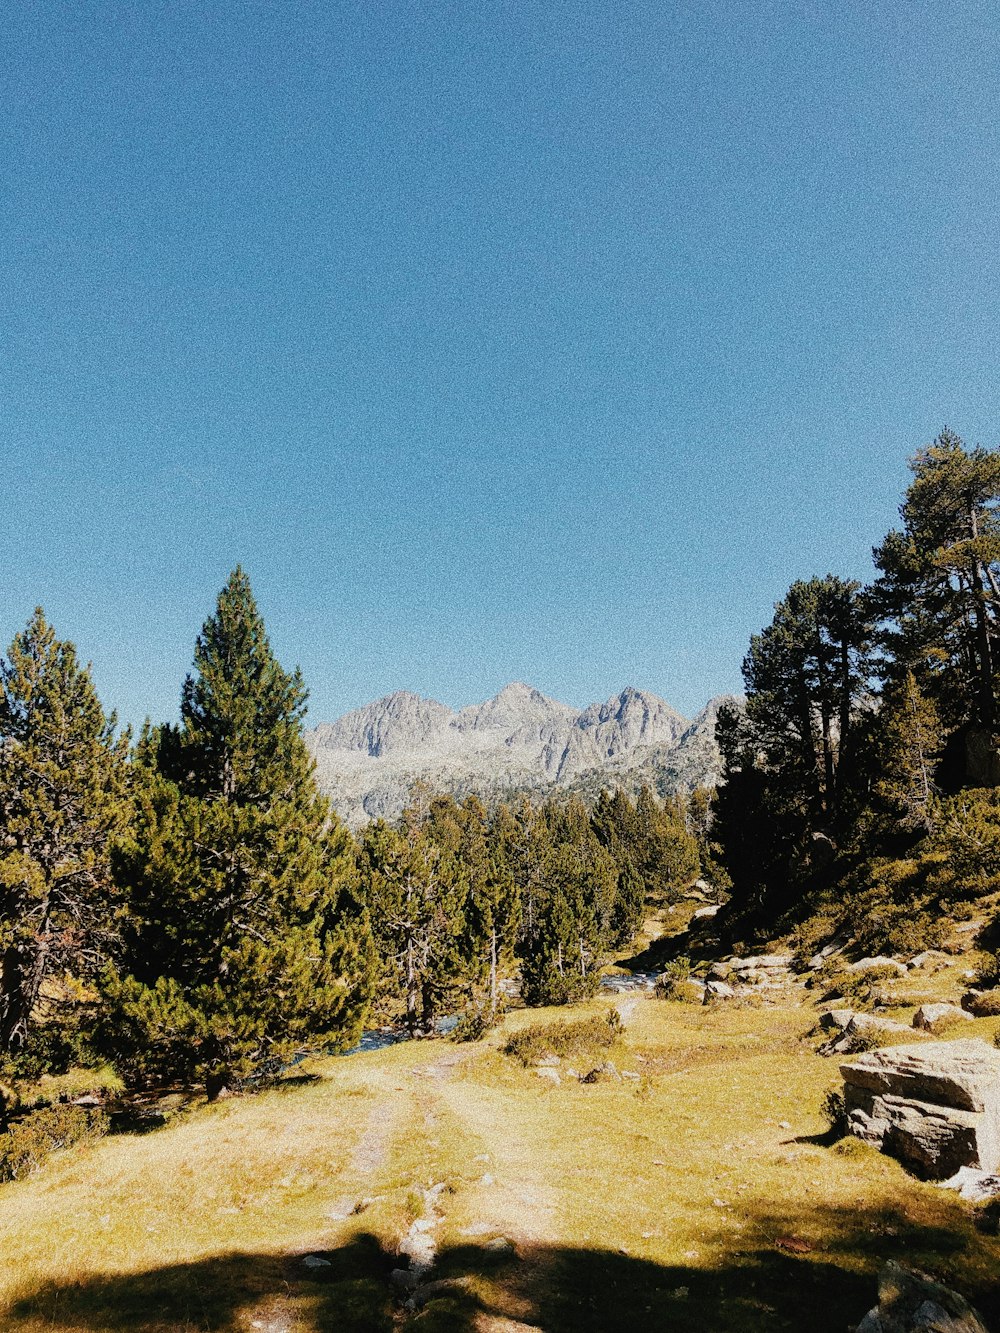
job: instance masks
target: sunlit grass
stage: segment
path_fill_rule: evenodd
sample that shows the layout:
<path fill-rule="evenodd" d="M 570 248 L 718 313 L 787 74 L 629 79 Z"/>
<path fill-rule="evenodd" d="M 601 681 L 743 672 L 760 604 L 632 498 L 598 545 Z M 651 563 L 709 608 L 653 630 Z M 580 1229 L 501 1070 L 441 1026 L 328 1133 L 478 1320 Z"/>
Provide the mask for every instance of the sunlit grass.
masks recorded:
<path fill-rule="evenodd" d="M 839 1083 L 837 1062 L 817 1055 L 812 1001 L 757 1008 L 705 1008 L 628 995 L 564 1010 L 511 1014 L 487 1042 L 465 1047 L 435 1040 L 301 1067 L 296 1086 L 192 1109 L 178 1121 L 144 1137 L 119 1136 L 53 1156 L 37 1176 L 0 1189 L 0 1241 L 7 1261 L 0 1276 L 0 1323 L 11 1330 L 100 1329 L 390 1329 L 397 1309 L 388 1281 L 397 1245 L 437 1183 L 439 1274 L 463 1280 L 412 1318 L 422 1330 L 500 1329 L 502 1318 L 560 1332 L 625 1328 L 651 1316 L 718 1329 L 768 1330 L 793 1325 L 805 1302 L 816 1330 L 839 1330 L 860 1319 L 874 1295 L 873 1273 L 887 1256 L 918 1264 L 984 1303 L 1000 1254 L 996 1240 L 975 1232 L 967 1209 L 951 1193 L 913 1180 L 897 1164 L 866 1149 L 842 1151 L 825 1144 L 822 1097 Z M 511 1031 L 605 1012 L 614 1002 L 628 1027 L 614 1053 L 619 1070 L 639 1076 L 586 1086 L 567 1074 L 574 1057 L 564 1057 L 557 1087 L 500 1050 Z M 964 1024 L 955 1035 L 992 1037 L 1000 1019 Z M 303 1268 L 308 1252 L 328 1257 L 329 1271 Z M 487 1246 L 506 1237 L 517 1253 Z"/>

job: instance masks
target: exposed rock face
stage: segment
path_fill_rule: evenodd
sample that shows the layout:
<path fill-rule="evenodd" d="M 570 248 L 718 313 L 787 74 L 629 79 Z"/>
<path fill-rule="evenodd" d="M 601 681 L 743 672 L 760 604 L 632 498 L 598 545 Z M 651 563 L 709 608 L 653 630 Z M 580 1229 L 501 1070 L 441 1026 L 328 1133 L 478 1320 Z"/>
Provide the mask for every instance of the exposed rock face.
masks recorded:
<path fill-rule="evenodd" d="M 608 701 L 577 711 L 521 683 L 512 683 L 487 702 L 456 711 L 403 690 L 306 733 L 307 744 L 316 761 L 318 781 L 344 819 L 356 827 L 370 818 L 396 816 L 407 802 L 414 781 L 422 779 L 437 790 L 492 795 L 515 789 L 539 790 L 550 786 L 577 787 L 590 795 L 628 775 L 664 790 L 678 790 L 716 780 L 720 764 L 714 729 L 720 700 L 714 700 L 692 724 L 656 696 L 630 687 Z"/>
<path fill-rule="evenodd" d="M 931 1042 L 918 1046 L 902 1046 L 870 1052 L 840 1067 L 845 1081 L 844 1097 L 850 1132 L 895 1157 L 924 1178 L 945 1180 L 965 1165 L 992 1173 L 1000 1167 L 1000 1052 L 982 1041 L 974 1039 L 950 1042 Z"/>
<path fill-rule="evenodd" d="M 858 1327 L 856 1333 L 989 1333 L 981 1318 L 962 1296 L 921 1273 L 906 1269 L 890 1260 L 881 1270 L 879 1276 L 878 1305 L 869 1312 Z"/>

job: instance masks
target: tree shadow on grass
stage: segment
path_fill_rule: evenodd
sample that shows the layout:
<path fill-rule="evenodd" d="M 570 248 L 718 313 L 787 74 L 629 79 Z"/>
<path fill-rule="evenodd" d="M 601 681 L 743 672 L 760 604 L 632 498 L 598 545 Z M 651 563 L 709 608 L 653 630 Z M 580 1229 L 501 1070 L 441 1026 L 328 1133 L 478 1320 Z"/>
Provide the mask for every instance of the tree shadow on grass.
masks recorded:
<path fill-rule="evenodd" d="M 345 1333 L 389 1333 L 403 1327 L 426 1333 L 476 1333 L 493 1328 L 541 1329 L 548 1333 L 634 1333 L 645 1328 L 702 1327 L 716 1333 L 760 1333 L 801 1328 L 804 1312 L 813 1333 L 841 1333 L 857 1324 L 875 1299 L 875 1272 L 888 1257 L 926 1270 L 966 1294 L 990 1323 L 1000 1318 L 1000 1297 L 993 1280 L 1000 1249 L 996 1241 L 977 1234 L 960 1213 L 953 1226 L 921 1226 L 896 1209 L 847 1210 L 818 1207 L 790 1215 L 760 1216 L 729 1231 L 723 1256 L 713 1263 L 713 1238 L 704 1238 L 704 1258 L 664 1265 L 603 1247 L 523 1246 L 516 1252 L 471 1243 L 442 1250 L 433 1272 L 407 1307 L 390 1274 L 402 1262 L 374 1236 L 362 1233 L 337 1248 L 313 1253 L 323 1266 L 309 1267 L 301 1254 L 231 1253 L 130 1274 L 94 1274 L 25 1291 L 0 1314 L 0 1326 L 12 1332 L 24 1326 L 56 1328 L 69 1333 L 227 1333 L 254 1328 L 270 1333 L 293 1329 Z"/>

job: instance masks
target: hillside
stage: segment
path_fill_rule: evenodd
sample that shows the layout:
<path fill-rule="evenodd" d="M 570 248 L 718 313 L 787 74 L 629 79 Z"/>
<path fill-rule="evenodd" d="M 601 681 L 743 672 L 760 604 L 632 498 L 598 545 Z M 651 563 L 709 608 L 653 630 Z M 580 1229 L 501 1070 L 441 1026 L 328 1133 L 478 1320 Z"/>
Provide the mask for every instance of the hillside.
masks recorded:
<path fill-rule="evenodd" d="M 316 761 L 318 781 L 345 820 L 356 827 L 370 818 L 395 816 L 403 809 L 414 781 L 423 780 L 435 790 L 462 795 L 474 791 L 487 798 L 518 791 L 539 792 L 560 788 L 594 795 L 607 783 L 636 788 L 646 781 L 662 795 L 716 780 L 720 760 L 713 733 L 720 699 L 714 700 L 691 722 L 658 696 L 630 687 L 605 702 L 577 711 L 517 681 L 486 702 L 456 711 L 408 692 L 398 692 L 306 733 L 307 744 Z"/>

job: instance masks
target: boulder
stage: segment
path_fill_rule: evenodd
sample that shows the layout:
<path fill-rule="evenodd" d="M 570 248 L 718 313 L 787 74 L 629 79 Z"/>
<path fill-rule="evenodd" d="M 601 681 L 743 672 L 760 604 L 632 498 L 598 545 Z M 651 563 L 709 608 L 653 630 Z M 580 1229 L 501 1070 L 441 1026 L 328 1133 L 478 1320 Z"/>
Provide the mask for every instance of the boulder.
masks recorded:
<path fill-rule="evenodd" d="M 922 1004 L 915 1013 L 912 1024 L 914 1028 L 935 1034 L 953 1025 L 957 1022 L 972 1021 L 972 1015 L 955 1005 L 947 1003 Z"/>
<path fill-rule="evenodd" d="M 734 997 L 736 993 L 732 986 L 723 981 L 714 979 L 708 981 L 705 986 L 703 1003 L 708 1003 L 711 999 L 716 998 L 725 999 Z"/>
<path fill-rule="evenodd" d="M 912 1038 L 913 1029 L 901 1023 L 875 1015 L 853 1012 L 849 1010 L 833 1010 L 820 1019 L 821 1025 L 833 1030 L 835 1035 L 818 1052 L 823 1055 L 850 1053 L 878 1043 L 880 1039 L 888 1040 L 893 1033 L 904 1034 Z M 833 1018 L 832 1022 L 824 1024 L 825 1018 Z M 864 1035 L 864 1045 L 860 1040 Z"/>
<path fill-rule="evenodd" d="M 930 949 L 923 951 L 909 960 L 908 968 L 936 972 L 950 965 L 951 959 L 949 955 L 940 950 Z"/>
<path fill-rule="evenodd" d="M 1000 1015 L 1000 987 L 985 991 L 974 989 L 963 994 L 960 1002 L 962 1009 L 967 1011 L 975 1017 L 990 1017 Z"/>
<path fill-rule="evenodd" d="M 894 970 L 900 975 L 905 975 L 908 969 L 907 965 L 894 958 L 886 956 L 874 956 L 863 958 L 847 965 L 847 970 L 851 972 L 858 972 L 873 968 L 890 968 Z"/>
<path fill-rule="evenodd" d="M 727 980 L 732 974 L 734 969 L 732 960 L 720 960 L 713 963 L 709 969 L 707 975 L 709 979 L 722 980 Z"/>
<path fill-rule="evenodd" d="M 1000 1052 L 979 1039 L 930 1043 L 919 1046 L 900 1046 L 869 1052 L 840 1067 L 845 1081 L 844 1098 L 849 1132 L 899 1160 L 926 1179 L 944 1180 L 966 1165 L 990 1173 L 1000 1168 Z"/>
<path fill-rule="evenodd" d="M 963 1167 L 952 1177 L 940 1183 L 942 1187 L 956 1190 L 961 1198 L 969 1202 L 980 1203 L 989 1201 L 1000 1196 L 1000 1175 L 988 1173 L 968 1167 Z"/>
<path fill-rule="evenodd" d="M 751 969 L 785 970 L 792 966 L 795 956 L 791 954 L 768 954 L 745 957 L 735 957 L 730 960 L 737 970 Z"/>
<path fill-rule="evenodd" d="M 867 1314 L 858 1327 L 857 1333 L 989 1333 L 979 1315 L 962 1296 L 923 1274 L 890 1261 L 880 1270 L 878 1284 L 878 1304 Z"/>
<path fill-rule="evenodd" d="M 692 915 L 692 920 L 699 920 L 714 917 L 721 909 L 719 905 L 710 905 L 696 910 Z"/>

